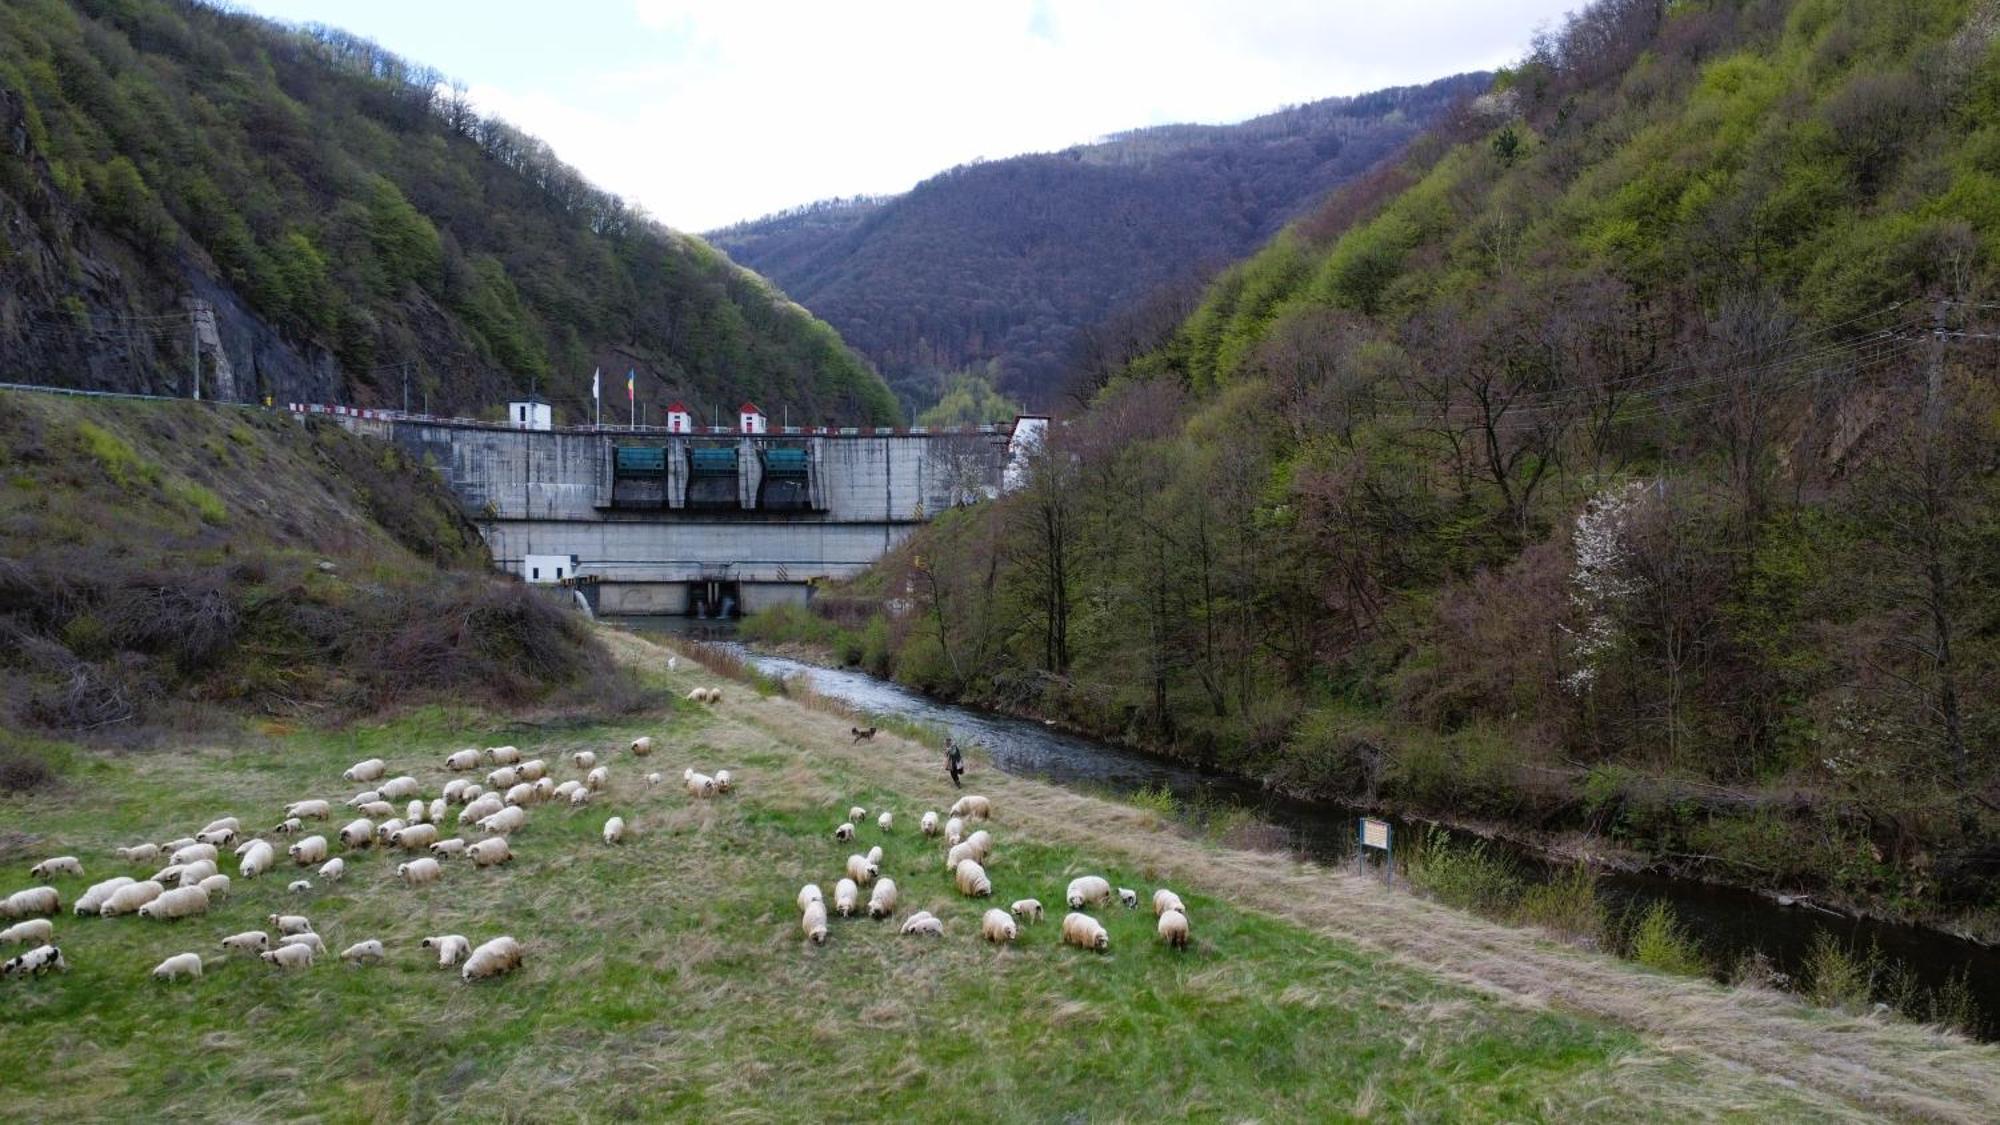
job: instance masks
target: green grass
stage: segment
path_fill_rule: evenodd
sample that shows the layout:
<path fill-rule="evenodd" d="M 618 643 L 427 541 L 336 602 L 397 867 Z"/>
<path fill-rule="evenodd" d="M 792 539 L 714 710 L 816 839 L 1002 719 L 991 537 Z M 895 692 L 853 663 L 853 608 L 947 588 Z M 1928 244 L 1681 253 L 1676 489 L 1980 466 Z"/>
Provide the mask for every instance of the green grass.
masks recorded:
<path fill-rule="evenodd" d="M 1196 945 L 1178 954 L 1154 941 L 1151 911 L 1100 910 L 1113 938 L 1108 956 L 1059 945 L 1062 886 L 1086 870 L 1151 895 L 1145 873 L 1066 846 L 1024 838 L 997 819 L 993 902 L 964 900 L 950 888 L 934 844 L 914 832 L 923 805 L 847 757 L 807 753 L 690 707 L 651 724 L 662 748 L 641 764 L 620 749 L 634 730 L 586 725 L 501 726 L 436 708 L 375 728 L 246 737 L 240 746 L 134 756 L 80 755 L 62 788 L 0 803 L 0 864 L 17 871 L 46 853 L 82 855 L 90 878 L 58 881 L 67 902 L 88 882 L 125 872 L 112 847 L 182 833 L 226 812 L 267 828 L 287 798 L 348 795 L 339 770 L 375 754 L 437 789 L 443 753 L 462 745 L 513 742 L 573 777 L 567 752 L 588 746 L 611 761 L 612 789 L 586 811 L 541 807 L 514 840 L 517 863 L 485 872 L 453 861 L 441 885 L 413 892 L 394 883 L 392 855 L 351 853 L 346 880 L 293 897 L 290 868 L 244 883 L 211 915 L 177 923 L 61 917 L 56 933 L 74 967 L 67 976 L 0 983 L 0 1065 L 11 1097 L 52 1118 L 493 1117 L 914 1117 L 926 1114 L 1005 1120 L 1196 1118 L 1337 1119 L 1368 1112 L 1452 1120 L 1574 1115 L 1611 1081 L 1612 1064 L 1638 1046 L 1630 1034 L 1577 1017 L 1512 1008 L 1279 921 L 1188 892 Z M 793 895 L 808 880 L 831 894 L 843 857 L 879 841 L 901 890 L 900 916 L 924 907 L 946 919 L 943 940 L 901 938 L 894 923 L 836 918 L 825 948 L 801 941 Z M 297 975 L 221 956 L 217 940 L 283 908 L 309 914 L 333 951 L 369 936 L 388 943 L 389 963 L 359 970 L 329 959 Z M 415 948 L 424 934 L 521 937 L 529 963 L 512 978 L 468 986 Z M 1049 906 L 1049 919 L 1003 950 L 977 940 L 980 912 L 1029 895 Z M 698 804 L 671 783 L 687 764 L 733 769 L 739 793 Z M 851 803 L 898 812 L 897 831 L 838 844 L 829 833 Z M 153 963 L 185 949 L 212 959 L 202 981 L 160 986 L 146 976 Z M 633 825 L 630 844 L 607 849 L 598 829 L 614 811 Z M 662 771 L 669 785 L 646 787 L 644 771 Z"/>

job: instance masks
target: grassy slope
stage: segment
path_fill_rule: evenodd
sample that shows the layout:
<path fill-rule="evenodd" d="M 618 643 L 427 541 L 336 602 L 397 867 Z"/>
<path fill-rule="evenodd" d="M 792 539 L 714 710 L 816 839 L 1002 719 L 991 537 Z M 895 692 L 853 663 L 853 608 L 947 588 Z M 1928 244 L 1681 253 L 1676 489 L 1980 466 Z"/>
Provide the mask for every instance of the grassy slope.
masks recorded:
<path fill-rule="evenodd" d="M 1104 912 L 1114 942 L 1108 957 L 1060 947 L 1055 917 L 1003 951 L 977 941 L 977 905 L 955 896 L 914 820 L 951 799 L 931 751 L 885 734 L 866 748 L 849 746 L 844 719 L 734 687 L 717 711 L 674 710 L 622 727 L 512 725 L 432 711 L 348 734 L 283 734 L 165 756 L 92 758 L 66 791 L 5 804 L 0 863 L 17 872 L 44 853 L 76 852 L 98 879 L 116 871 L 112 846 L 181 831 L 226 811 L 267 822 L 289 797 L 345 795 L 340 768 L 376 753 L 435 787 L 444 750 L 503 739 L 555 761 L 576 746 L 608 751 L 641 727 L 664 737 L 643 770 L 726 765 L 740 776 L 739 795 L 704 804 L 641 782 L 642 766 L 615 753 L 611 791 L 589 811 L 539 809 L 516 839 L 517 863 L 491 872 L 450 863 L 442 886 L 411 892 L 393 883 L 389 856 L 356 855 L 346 881 L 294 900 L 281 873 L 243 884 L 214 915 L 177 924 L 62 918 L 57 933 L 75 967 L 67 977 L 0 983 L 0 1059 L 11 1093 L 50 1117 L 551 1116 L 634 1114 L 901 1116 L 946 1107 L 955 1115 L 1006 1119 L 1264 1116 L 1308 1121 L 1374 1113 L 1443 1118 L 1580 1117 L 1593 1114 L 1851 1116 L 1861 1109 L 1928 1109 L 1972 1120 L 1999 1106 L 1993 1051 L 1832 1016 L 1809 1022 L 1779 1000 L 1763 1018 L 1841 1035 L 1827 1084 L 1786 1044 L 1749 1069 L 1692 1034 L 1651 1041 L 1607 1018 L 1522 999 L 1520 988 L 1477 976 L 1501 947 L 1533 947 L 1580 980 L 1627 982 L 1626 997 L 1706 1013 L 1723 989 L 1635 971 L 1538 942 L 1320 870 L 1186 841 L 1137 810 L 982 771 L 974 780 L 997 801 L 996 901 L 1032 894 L 1054 903 L 1071 874 L 1093 870 L 1134 888 L 1171 880 L 1191 900 L 1198 945 L 1183 956 L 1159 948 L 1145 913 Z M 801 943 L 792 895 L 808 879 L 830 889 L 847 852 L 827 831 L 852 802 L 899 813 L 884 869 L 903 887 L 903 912 L 927 907 L 947 920 L 942 942 L 898 937 L 890 923 L 836 920 L 826 948 Z M 217 958 L 216 939 L 283 907 L 309 912 L 333 948 L 373 935 L 391 946 L 389 964 L 360 971 L 331 963 L 291 976 L 245 962 L 213 964 L 202 982 L 160 987 L 144 975 L 164 955 L 191 948 Z M 503 981 L 471 987 L 429 965 L 414 942 L 437 932 L 512 933 L 528 942 L 528 967 Z M 1413 928 L 1446 945 L 1459 982 L 1448 983 L 1401 942 Z M 596 832 L 615 811 L 637 832 L 624 849 L 606 849 Z M 620 638 L 623 657 L 658 666 L 658 649 Z M 654 681 L 674 695 L 709 676 L 684 673 Z M 1370 949 L 1334 931 L 1371 933 Z"/>

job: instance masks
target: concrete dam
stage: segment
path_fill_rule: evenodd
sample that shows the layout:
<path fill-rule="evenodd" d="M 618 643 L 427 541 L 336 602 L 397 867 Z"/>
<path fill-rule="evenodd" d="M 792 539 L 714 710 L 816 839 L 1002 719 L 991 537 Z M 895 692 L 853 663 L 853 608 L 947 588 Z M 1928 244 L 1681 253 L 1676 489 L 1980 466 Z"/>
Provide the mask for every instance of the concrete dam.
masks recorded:
<path fill-rule="evenodd" d="M 808 599 L 815 581 L 856 575 L 940 511 L 993 496 L 1004 486 L 1014 434 L 1034 431 L 1021 423 L 964 430 L 769 428 L 747 404 L 740 428 L 692 427 L 680 419 L 655 429 L 554 428 L 525 409 L 512 425 L 337 408 L 293 405 L 295 413 L 329 417 L 357 432 L 391 441 L 438 469 L 481 531 L 498 566 L 530 582 L 574 584 L 600 613 L 726 616 Z"/>

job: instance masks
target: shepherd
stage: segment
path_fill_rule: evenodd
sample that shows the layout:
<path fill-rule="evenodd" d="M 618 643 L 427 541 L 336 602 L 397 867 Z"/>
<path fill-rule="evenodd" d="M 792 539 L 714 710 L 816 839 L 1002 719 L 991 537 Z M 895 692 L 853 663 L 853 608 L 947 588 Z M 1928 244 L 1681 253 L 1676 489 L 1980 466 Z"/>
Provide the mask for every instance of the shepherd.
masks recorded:
<path fill-rule="evenodd" d="M 947 736 L 945 747 L 947 770 L 953 782 L 955 788 L 962 788 L 961 777 L 964 771 L 963 762 L 963 753 L 951 736 Z"/>

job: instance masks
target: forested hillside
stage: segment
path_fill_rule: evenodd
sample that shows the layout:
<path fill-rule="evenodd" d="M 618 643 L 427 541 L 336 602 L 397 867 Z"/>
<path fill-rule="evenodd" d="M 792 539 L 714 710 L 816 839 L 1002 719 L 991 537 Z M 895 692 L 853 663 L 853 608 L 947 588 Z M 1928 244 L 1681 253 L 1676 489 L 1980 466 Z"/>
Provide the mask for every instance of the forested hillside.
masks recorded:
<path fill-rule="evenodd" d="M 2000 400 L 1991 377 L 2000 354 L 2000 6 L 1986 0 L 1598 0 L 1392 166 L 1351 186 L 1214 284 L 1193 316 L 1109 377 L 1087 411 L 1056 431 L 1023 491 L 935 524 L 837 608 L 865 619 L 871 595 L 914 598 L 913 611 L 879 625 L 869 654 L 914 684 L 1054 717 L 1268 778 L 1285 789 L 1517 826 L 1708 876 L 2000 930 Z"/>
<path fill-rule="evenodd" d="M 187 394 L 197 346 L 209 395 L 401 405 L 407 382 L 412 407 L 472 414 L 534 387 L 581 419 L 596 366 L 619 378 L 636 367 L 640 402 L 757 400 L 808 419 L 890 422 L 898 412 L 881 379 L 826 326 L 697 239 L 670 231 L 586 182 L 539 141 L 473 110 L 440 75 L 331 28 L 294 29 L 191 0 L 18 0 L 0 6 L 0 379 Z M 190 324 L 189 299 L 214 309 L 214 329 Z"/>
<path fill-rule="evenodd" d="M 1311 204 L 1393 152 L 1461 95 L 1485 88 L 1487 75 L 1462 75 L 1429 84 L 1301 105 L 1232 126 L 1171 125 L 1114 135 L 1100 143 L 954 168 L 897 197 L 829 201 L 714 232 L 708 237 L 737 260 L 771 277 L 876 362 L 907 404 L 929 405 L 952 373 L 997 362 L 999 391 L 1039 406 L 1056 399 L 1085 329 L 1174 281 L 1188 282 L 1252 250 Z"/>

